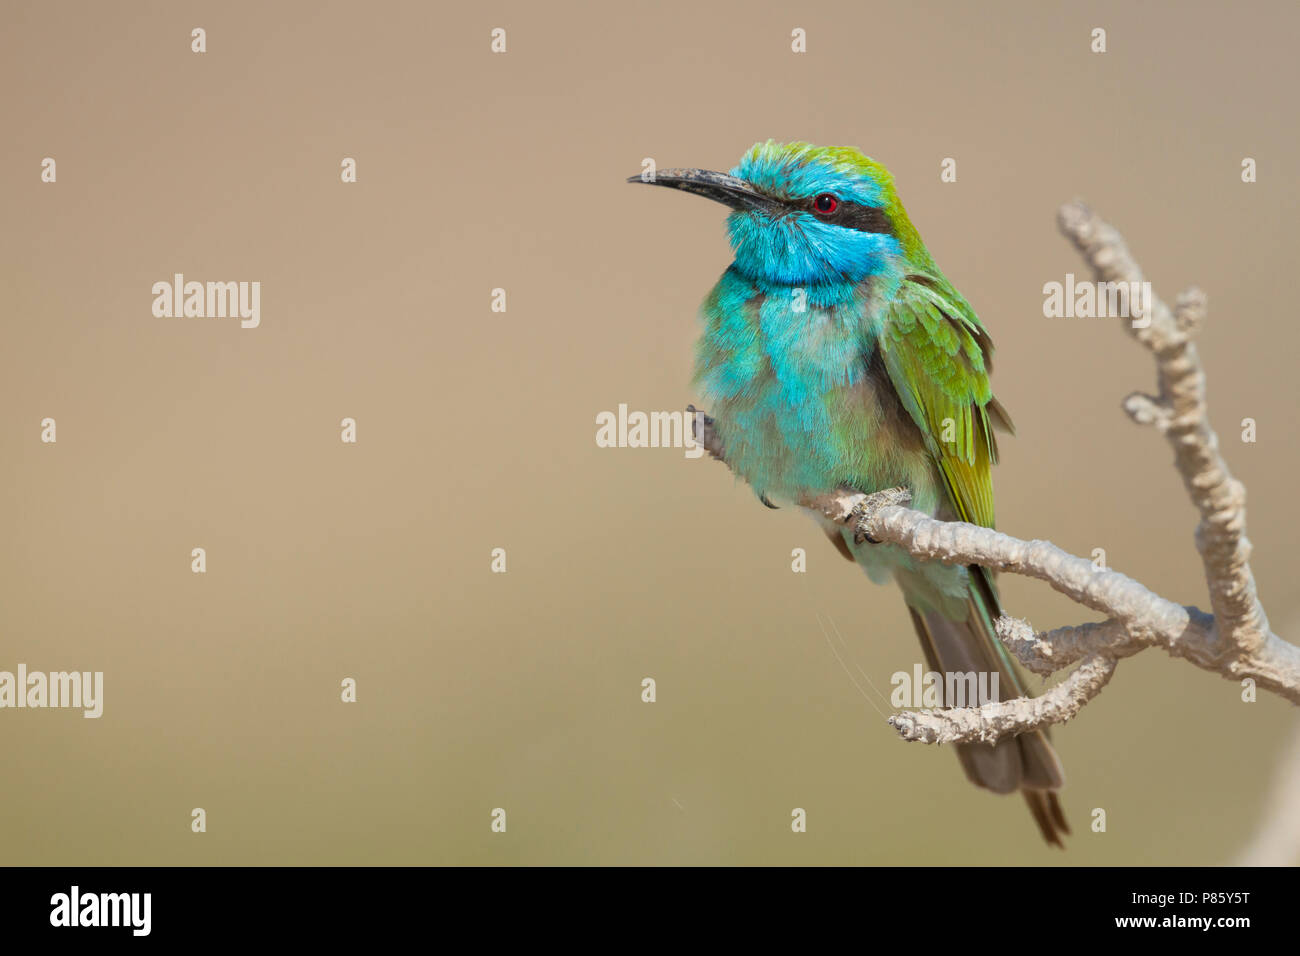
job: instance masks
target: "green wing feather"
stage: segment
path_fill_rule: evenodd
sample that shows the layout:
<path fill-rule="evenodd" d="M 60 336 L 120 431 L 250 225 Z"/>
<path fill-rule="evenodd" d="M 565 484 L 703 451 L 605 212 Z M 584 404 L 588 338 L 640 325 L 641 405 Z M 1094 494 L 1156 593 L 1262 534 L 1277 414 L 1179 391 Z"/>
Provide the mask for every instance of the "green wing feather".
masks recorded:
<path fill-rule="evenodd" d="M 989 381 L 992 343 L 970 306 L 937 271 L 907 276 L 888 310 L 878 340 L 888 375 L 905 408 L 919 427 L 928 450 L 938 464 L 955 511 L 962 520 L 989 527 L 994 525 L 991 467 L 997 456 L 994 426 L 1012 431 L 1011 421 L 993 396 Z M 1063 771 L 1044 731 L 1019 736 L 999 760 L 969 748 L 961 755 L 969 777 L 984 786 L 1004 788 L 1009 780 L 1019 785 L 1046 840 L 1059 845 L 1069 829 L 1054 791 L 1063 786 Z M 997 666 L 1009 686 L 1001 697 L 1025 696 L 1028 691 L 1008 651 L 995 634 L 995 620 L 1002 613 L 991 571 L 972 565 L 969 582 L 969 617 L 955 633 L 957 643 L 973 641 L 990 665 Z M 926 616 L 912 608 L 912 617 L 930 660 L 944 667 L 933 629 L 953 626 L 934 614 Z M 1017 759 L 1006 776 L 1013 754 Z"/>
<path fill-rule="evenodd" d="M 961 520 L 989 527 L 995 525 L 991 467 L 998 457 L 994 425 L 1010 430 L 1010 421 L 994 397 L 988 379 L 992 349 L 990 338 L 965 300 L 939 275 L 909 274 L 887 311 L 878 342 L 892 383 L 939 466 L 954 507 Z"/>

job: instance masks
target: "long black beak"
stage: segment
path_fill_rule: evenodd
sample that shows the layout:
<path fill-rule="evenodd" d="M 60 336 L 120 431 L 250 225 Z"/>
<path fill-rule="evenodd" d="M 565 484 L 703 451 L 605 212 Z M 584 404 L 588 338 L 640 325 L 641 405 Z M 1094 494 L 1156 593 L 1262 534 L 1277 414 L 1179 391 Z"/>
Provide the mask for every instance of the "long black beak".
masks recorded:
<path fill-rule="evenodd" d="M 763 211 L 770 215 L 777 215 L 783 210 L 779 202 L 759 192 L 748 181 L 719 172 L 688 168 L 659 169 L 649 179 L 639 176 L 629 177 L 627 182 L 664 186 L 695 194 L 724 204 L 734 209 Z"/>

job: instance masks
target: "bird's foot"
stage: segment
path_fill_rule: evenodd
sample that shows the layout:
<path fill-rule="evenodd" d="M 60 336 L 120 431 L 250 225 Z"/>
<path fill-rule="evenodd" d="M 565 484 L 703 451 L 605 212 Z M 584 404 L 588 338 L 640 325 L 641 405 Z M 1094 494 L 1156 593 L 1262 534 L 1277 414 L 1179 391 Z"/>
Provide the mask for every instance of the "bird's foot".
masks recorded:
<path fill-rule="evenodd" d="M 882 508 L 892 506 L 907 506 L 911 500 L 911 495 L 908 489 L 902 486 L 880 491 L 866 496 L 854 506 L 849 516 L 848 524 L 854 531 L 854 544 L 870 543 L 879 544 L 880 540 L 871 535 L 867 529 L 876 515 Z"/>
<path fill-rule="evenodd" d="M 724 451 L 722 441 L 715 429 L 715 420 L 704 412 L 689 404 L 686 410 L 690 419 L 692 437 L 696 444 L 703 447 L 714 459 L 725 462 Z"/>

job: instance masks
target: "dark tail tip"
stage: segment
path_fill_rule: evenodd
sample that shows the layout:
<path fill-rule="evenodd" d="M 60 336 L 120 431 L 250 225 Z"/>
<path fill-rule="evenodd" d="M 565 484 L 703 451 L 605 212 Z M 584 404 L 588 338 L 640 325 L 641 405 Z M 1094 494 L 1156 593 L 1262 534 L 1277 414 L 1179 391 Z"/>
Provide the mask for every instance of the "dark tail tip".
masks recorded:
<path fill-rule="evenodd" d="M 1066 820 L 1059 800 L 1056 793 L 1050 791 L 1032 790 L 1021 790 L 1045 842 L 1065 850 L 1061 835 L 1069 835 L 1071 831 Z"/>

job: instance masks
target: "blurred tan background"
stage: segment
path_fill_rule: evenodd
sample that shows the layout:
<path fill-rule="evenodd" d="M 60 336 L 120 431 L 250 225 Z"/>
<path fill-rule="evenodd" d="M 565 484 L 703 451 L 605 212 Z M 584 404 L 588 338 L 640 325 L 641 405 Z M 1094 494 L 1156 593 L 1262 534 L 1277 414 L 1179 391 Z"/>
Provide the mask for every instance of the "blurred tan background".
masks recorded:
<path fill-rule="evenodd" d="M 594 415 L 614 408 L 677 409 L 687 404 L 697 306 L 729 260 L 720 206 L 623 184 L 643 160 L 728 169 L 756 139 L 855 145 L 886 164 L 937 261 L 985 319 L 998 347 L 995 388 L 1019 426 L 996 475 L 1000 527 L 1084 554 L 1103 546 L 1111 564 L 1173 599 L 1206 606 L 1190 509 L 1162 439 L 1127 422 L 1119 401 L 1153 385 L 1151 361 L 1112 321 L 1044 319 L 1042 285 L 1085 270 L 1053 223 L 1058 203 L 1082 195 L 1120 227 L 1163 297 L 1200 283 L 1212 301 L 1203 341 L 1215 426 L 1249 497 L 1255 573 L 1275 628 L 1296 638 L 1297 323 L 1293 304 L 1298 165 L 1294 4 L 657 4 L 506 3 L 484 12 L 442 4 L 6 4 L 0 40 L 3 374 L 0 378 L 0 669 L 104 670 L 106 712 L 0 711 L 0 862 L 25 864 L 666 863 L 1215 863 L 1230 860 L 1249 837 L 1296 710 L 1271 697 L 1243 705 L 1238 686 L 1152 651 L 1124 663 L 1103 695 L 1055 736 L 1070 779 L 1063 799 L 1076 833 L 1065 854 L 1043 847 L 1022 803 L 970 788 L 951 753 L 899 742 L 884 722 L 890 675 L 921 660 L 901 600 L 840 559 L 805 517 L 766 510 L 720 466 L 671 450 L 597 449 Z M 172 277 L 262 282 L 262 323 L 153 317 L 150 285 Z M 1089 618 L 1041 585 L 1003 579 L 1008 607 L 1043 628 Z M 358 160 L 358 184 L 339 183 L 344 156 Z M 207 548 L 208 573 L 190 573 L 191 548 Z M 43 417 L 58 420 L 58 444 L 39 442 Z M 358 420 L 358 444 L 340 442 L 341 418 Z M 340 703 L 340 680 L 357 678 L 358 703 Z M 790 833 L 791 808 L 808 810 L 808 833 Z M 507 29 L 507 54 L 489 52 L 491 28 Z M 1239 442 L 1242 418 L 1258 420 L 1258 443 Z M 1242 157 L 1258 160 L 1259 182 L 1240 182 Z M 494 547 L 507 548 L 508 573 L 489 573 Z M 790 572 L 792 548 L 808 549 L 808 573 Z M 1107 809 L 1107 833 L 1089 832 L 1091 808 Z M 207 810 L 208 833 L 190 833 L 191 808 Z M 1095 26 L 1107 29 L 1109 53 L 1089 52 Z M 489 832 L 494 807 L 508 810 L 508 833 Z M 942 158 L 957 159 L 958 182 L 940 183 Z M 57 184 L 39 181 L 44 156 L 57 159 Z M 206 29 L 208 53 L 190 52 L 192 27 Z M 807 30 L 807 54 L 789 52 L 793 28 Z M 658 703 L 640 702 L 645 676 L 657 679 Z M 489 310 L 495 287 L 507 289 L 507 313 Z"/>

